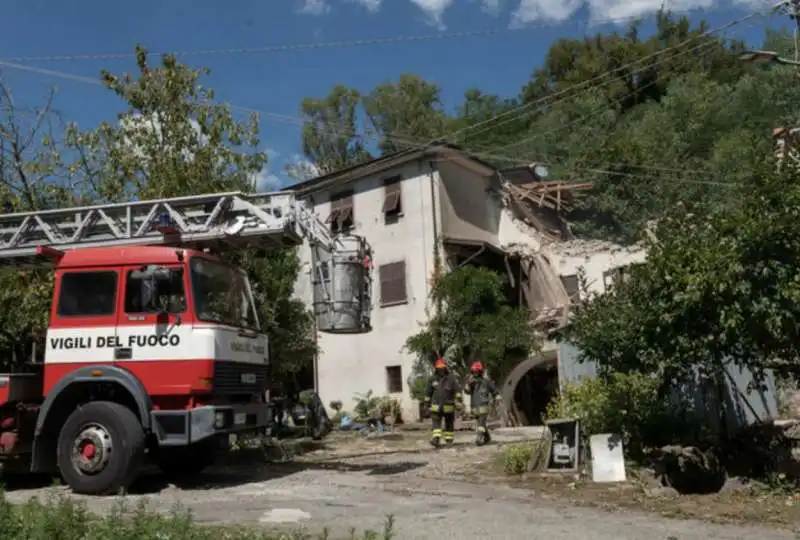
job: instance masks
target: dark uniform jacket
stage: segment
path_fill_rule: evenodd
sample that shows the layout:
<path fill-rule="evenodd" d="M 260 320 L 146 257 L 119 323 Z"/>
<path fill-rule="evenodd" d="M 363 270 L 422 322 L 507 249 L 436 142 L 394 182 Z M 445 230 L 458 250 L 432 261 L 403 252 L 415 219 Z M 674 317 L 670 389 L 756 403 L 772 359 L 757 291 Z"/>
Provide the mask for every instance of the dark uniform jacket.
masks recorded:
<path fill-rule="evenodd" d="M 455 412 L 455 402 L 461 399 L 461 391 L 458 383 L 453 374 L 448 372 L 442 376 L 435 375 L 429 380 L 426 396 L 426 400 L 430 405 L 430 411 L 437 413 L 451 413 Z"/>
<path fill-rule="evenodd" d="M 471 408 L 476 409 L 487 407 L 491 403 L 492 399 L 497 397 L 499 393 L 494 383 L 489 379 L 484 376 L 476 377 L 472 376 L 468 381 L 465 390 L 470 394 L 471 402 Z"/>

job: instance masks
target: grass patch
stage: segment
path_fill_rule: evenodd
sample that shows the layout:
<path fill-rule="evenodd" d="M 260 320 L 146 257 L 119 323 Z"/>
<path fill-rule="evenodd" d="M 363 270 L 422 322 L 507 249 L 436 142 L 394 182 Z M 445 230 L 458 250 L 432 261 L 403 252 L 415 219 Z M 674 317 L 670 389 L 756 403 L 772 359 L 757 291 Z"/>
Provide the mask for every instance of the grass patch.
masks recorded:
<path fill-rule="evenodd" d="M 209 526 L 195 524 L 189 511 L 177 507 L 168 515 L 162 515 L 148 511 L 143 501 L 134 509 L 130 509 L 122 502 L 114 506 L 107 516 L 101 517 L 89 512 L 84 504 L 74 501 L 66 496 L 54 496 L 42 501 L 35 498 L 24 504 L 16 505 L 9 502 L 0 491 L 0 529 L 3 539 L 12 540 L 267 540 L 333 540 L 337 538 L 355 540 L 386 540 L 394 538 L 394 521 L 390 515 L 382 531 L 367 531 L 360 533 L 353 529 L 345 537 L 335 537 L 328 531 L 316 534 L 301 530 L 291 533 L 271 533 L 251 527 Z"/>

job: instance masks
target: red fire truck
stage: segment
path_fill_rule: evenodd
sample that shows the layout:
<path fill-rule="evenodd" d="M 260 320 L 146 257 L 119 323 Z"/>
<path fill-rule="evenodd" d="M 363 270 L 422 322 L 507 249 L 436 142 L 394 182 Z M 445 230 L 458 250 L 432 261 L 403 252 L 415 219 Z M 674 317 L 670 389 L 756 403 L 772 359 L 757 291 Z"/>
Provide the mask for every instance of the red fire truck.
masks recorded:
<path fill-rule="evenodd" d="M 328 273 L 337 258 L 357 268 L 359 288 L 369 289 L 369 246 L 359 237 L 349 237 L 350 243 L 331 235 L 324 223 L 290 192 L 267 194 L 228 193 L 4 215 L 0 217 L 0 265 L 9 268 L 54 268 L 55 281 L 43 364 L 30 364 L 20 373 L 0 374 L 0 462 L 5 470 L 58 473 L 75 492 L 89 494 L 114 493 L 129 486 L 147 459 L 169 472 L 196 473 L 211 464 L 217 447 L 233 432 L 265 430 L 271 424 L 271 407 L 265 396 L 268 374 L 268 342 L 260 327 L 247 274 L 219 258 L 229 249 L 264 249 L 297 246 L 308 240 L 313 252 L 329 255 L 314 259 L 313 268 Z M 331 296 L 314 301 L 318 312 L 337 303 Z M 361 314 L 357 326 L 368 331 L 368 315 Z M 366 297 L 357 300 L 359 309 L 369 301 Z"/>

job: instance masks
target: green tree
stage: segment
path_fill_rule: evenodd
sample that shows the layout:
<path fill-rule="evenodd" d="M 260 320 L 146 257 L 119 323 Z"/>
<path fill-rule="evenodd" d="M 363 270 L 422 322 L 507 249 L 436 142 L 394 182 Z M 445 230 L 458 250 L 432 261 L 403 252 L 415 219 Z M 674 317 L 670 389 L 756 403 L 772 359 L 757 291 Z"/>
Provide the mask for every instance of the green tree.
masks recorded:
<path fill-rule="evenodd" d="M 567 337 L 607 371 L 659 374 L 662 381 L 680 380 L 696 369 L 713 380 L 724 377 L 723 368 L 729 363 L 750 368 L 759 376 L 767 367 L 796 375 L 800 370 L 797 334 L 800 317 L 800 281 L 796 269 L 800 259 L 798 208 L 800 197 L 795 169 L 777 173 L 774 163 L 762 157 L 769 154 L 769 144 L 760 147 L 765 151 L 738 203 L 710 208 L 703 204 L 683 205 L 661 220 L 650 243 L 647 263 L 634 269 L 629 280 L 619 285 L 609 294 L 594 297 L 576 308 Z"/>
<path fill-rule="evenodd" d="M 446 133 L 449 120 L 444 110 L 440 95 L 441 91 L 437 85 L 412 74 L 404 74 L 395 82 L 387 82 L 379 85 L 367 96 L 363 99 L 363 106 L 375 132 L 380 139 L 379 148 L 385 154 L 399 151 L 424 143 L 442 136 Z"/>
<path fill-rule="evenodd" d="M 420 332 L 406 340 L 406 349 L 417 356 L 415 376 L 426 374 L 436 356 L 446 355 L 449 364 L 456 374 L 463 375 L 468 371 L 469 361 L 480 358 L 494 377 L 503 377 L 522 359 L 538 349 L 538 343 L 529 320 L 529 313 L 508 303 L 504 278 L 492 270 L 468 266 L 455 270 L 436 280 L 430 298 L 431 304 L 442 306 L 437 312 L 432 314 Z"/>
<path fill-rule="evenodd" d="M 60 117 L 52 107 L 54 91 L 49 91 L 40 104 L 32 105 L 18 100 L 8 85 L 0 78 L 0 200 L 4 212 L 40 210 L 71 204 L 74 200 L 72 186 L 62 162 L 59 144 L 61 129 Z M 49 310 L 53 279 L 49 271 L 9 269 L 0 272 L 0 350 L 5 370 L 13 360 L 21 362 L 30 358 L 35 343 L 39 353 L 43 352 L 44 336 Z"/>
<path fill-rule="evenodd" d="M 365 148 L 357 128 L 361 97 L 359 91 L 337 84 L 328 95 L 321 99 L 307 98 L 302 101 L 301 107 L 304 119 L 302 138 L 303 152 L 321 174 L 326 174 L 370 160 L 371 156 Z M 297 179 L 303 179 L 303 171 L 291 166 L 288 171 Z"/>
<path fill-rule="evenodd" d="M 90 195 L 96 199 L 113 201 L 128 200 L 133 197 L 155 198 L 238 189 L 251 190 L 255 177 L 266 164 L 267 154 L 257 149 L 260 143 L 258 118 L 255 114 L 246 122 L 236 122 L 228 106 L 215 103 L 215 91 L 200 84 L 201 77 L 210 71 L 194 69 L 177 61 L 173 56 L 165 55 L 158 67 L 148 65 L 146 49 L 136 46 L 138 76 L 126 73 L 120 77 L 104 70 L 101 76 L 105 85 L 125 103 L 126 108 L 116 123 L 104 122 L 91 131 L 81 131 L 73 124 L 67 131 L 67 142 L 79 157 L 73 164 L 74 173 L 81 176 L 81 185 L 91 186 Z"/>

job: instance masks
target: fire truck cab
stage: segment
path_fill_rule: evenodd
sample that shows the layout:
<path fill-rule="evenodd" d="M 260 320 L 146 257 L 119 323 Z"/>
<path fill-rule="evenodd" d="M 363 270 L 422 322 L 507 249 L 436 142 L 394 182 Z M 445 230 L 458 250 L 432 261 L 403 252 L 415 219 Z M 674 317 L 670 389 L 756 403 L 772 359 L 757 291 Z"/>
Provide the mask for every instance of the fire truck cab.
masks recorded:
<path fill-rule="evenodd" d="M 208 466 L 231 432 L 267 430 L 272 420 L 271 406 L 265 398 L 269 369 L 268 338 L 259 332 L 260 324 L 247 273 L 229 264 L 216 254 L 231 248 L 296 246 L 304 238 L 332 253 L 338 243 L 323 224 L 290 194 L 248 195 L 233 193 L 0 216 L 0 266 L 30 268 L 44 265 L 53 268 L 55 281 L 45 344 L 44 365 L 29 365 L 23 373 L 0 374 L 0 460 L 6 470 L 59 473 L 74 492 L 89 494 L 114 493 L 129 486 L 148 459 L 169 473 L 194 474 Z M 370 270 L 359 262 L 369 259 L 369 247 L 359 238 L 347 258 L 365 280 Z"/>

